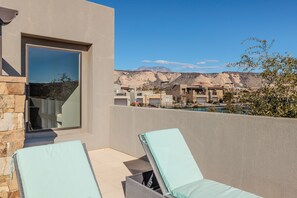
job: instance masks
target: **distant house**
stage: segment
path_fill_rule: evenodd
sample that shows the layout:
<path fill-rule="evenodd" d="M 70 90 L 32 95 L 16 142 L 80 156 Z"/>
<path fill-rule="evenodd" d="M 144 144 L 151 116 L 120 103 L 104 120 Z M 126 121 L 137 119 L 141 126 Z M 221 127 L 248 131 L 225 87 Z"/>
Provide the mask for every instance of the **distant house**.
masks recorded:
<path fill-rule="evenodd" d="M 161 102 L 162 106 L 165 107 L 171 107 L 172 106 L 174 102 L 173 97 L 174 96 L 170 95 L 164 94 L 166 95 L 163 95 Z"/>
<path fill-rule="evenodd" d="M 224 94 L 224 87 L 222 86 L 211 86 L 213 87 L 208 87 L 208 94 L 209 100 L 213 101 L 214 102 L 220 102 L 218 101 L 223 100 Z"/>
<path fill-rule="evenodd" d="M 206 103 L 209 101 L 209 97 L 207 88 L 200 85 L 191 85 L 191 86 L 184 84 L 175 84 L 171 89 L 167 91 L 167 93 L 173 95 L 173 100 L 178 103 L 185 104 L 189 102 L 194 103 Z"/>
<path fill-rule="evenodd" d="M 147 100 L 147 96 L 150 95 L 154 94 L 153 93 L 153 91 L 133 91 L 135 92 L 131 93 L 131 102 L 137 102 L 141 104 L 146 105 L 148 104 Z"/>
<path fill-rule="evenodd" d="M 206 103 L 209 101 L 208 90 L 206 87 L 202 87 L 201 85 L 192 85 L 187 87 L 187 100 L 188 102 L 197 103 L 201 104 Z"/>
<path fill-rule="evenodd" d="M 158 106 L 167 107 L 171 107 L 173 104 L 173 96 L 171 95 L 167 95 L 165 91 L 164 91 L 160 93 L 156 93 L 148 94 L 145 96 L 145 105 L 148 106 L 153 106 L 160 107 Z"/>
<path fill-rule="evenodd" d="M 137 105 L 146 106 L 153 106 L 157 107 L 162 106 L 168 107 L 172 106 L 173 102 L 172 95 L 168 95 L 167 96 L 165 92 L 159 93 L 155 93 L 152 91 L 140 91 L 135 89 L 128 86 L 126 86 L 114 85 L 114 104 L 116 105 L 129 106 L 133 103 L 136 103 Z"/>
<path fill-rule="evenodd" d="M 188 103 L 193 103 L 202 104 L 210 102 L 218 102 L 223 99 L 224 94 L 225 90 L 223 86 L 214 86 L 208 87 L 200 85 L 191 85 L 181 84 L 177 84 L 172 87 L 172 88 L 167 90 L 167 93 L 173 95 L 173 100 L 178 103 L 184 105 Z"/>
<path fill-rule="evenodd" d="M 172 85 L 174 86 L 167 90 L 166 89 L 166 93 L 173 96 L 173 100 L 178 103 L 186 104 L 187 100 L 187 85 L 185 84 L 174 84 L 176 85 Z"/>
<path fill-rule="evenodd" d="M 131 102 L 134 102 L 131 99 L 131 94 L 134 94 L 133 89 L 134 91 L 134 89 L 128 86 L 122 86 L 115 84 L 114 85 L 114 105 L 129 106 L 130 106 Z"/>

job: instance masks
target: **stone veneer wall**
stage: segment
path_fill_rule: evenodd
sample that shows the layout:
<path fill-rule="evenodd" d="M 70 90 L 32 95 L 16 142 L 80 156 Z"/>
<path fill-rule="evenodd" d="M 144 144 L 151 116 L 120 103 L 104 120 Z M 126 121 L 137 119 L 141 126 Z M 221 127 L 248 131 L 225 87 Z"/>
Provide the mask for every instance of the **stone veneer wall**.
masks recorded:
<path fill-rule="evenodd" d="M 16 176 L 14 176 L 12 181 L 10 181 L 10 167 L 11 157 L 14 152 L 18 149 L 22 148 L 24 144 L 24 120 L 25 98 L 25 84 L 26 80 L 24 77 L 20 77 L 0 76 L 0 198 L 12 198 L 19 197 L 18 189 L 17 185 Z"/>

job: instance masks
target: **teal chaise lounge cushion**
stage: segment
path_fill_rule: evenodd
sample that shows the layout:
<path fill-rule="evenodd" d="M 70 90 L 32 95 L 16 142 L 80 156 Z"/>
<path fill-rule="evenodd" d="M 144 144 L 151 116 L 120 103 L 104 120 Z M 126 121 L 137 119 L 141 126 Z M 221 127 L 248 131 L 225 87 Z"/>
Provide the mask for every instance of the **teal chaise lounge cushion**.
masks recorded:
<path fill-rule="evenodd" d="M 227 185 L 217 182 L 211 180 L 203 179 L 201 180 L 197 181 L 177 188 L 173 190 L 172 194 L 176 197 L 181 198 L 254 198 L 259 197 L 255 195 Z"/>
<path fill-rule="evenodd" d="M 195 161 L 182 136 L 177 129 L 166 129 L 168 130 L 156 131 L 143 134 L 143 138 L 146 142 L 153 156 L 162 177 L 170 193 L 174 189 L 188 183 L 191 183 L 203 179 L 203 177 Z"/>
<path fill-rule="evenodd" d="M 259 198 L 259 196 L 213 181 L 204 179 L 202 174 L 187 145 L 182 135 L 178 129 L 164 129 L 166 130 L 155 131 L 142 134 L 140 136 L 141 141 L 149 148 L 150 153 L 153 157 L 154 160 L 150 161 L 151 163 L 155 163 L 159 173 L 169 193 L 175 197 L 180 198 Z"/>
<path fill-rule="evenodd" d="M 20 149 L 15 153 L 14 158 L 17 170 L 19 176 L 18 180 L 21 182 L 22 192 L 21 192 L 25 198 L 102 198 L 95 178 L 93 174 L 92 169 L 89 163 L 88 157 L 82 144 L 80 141 L 73 141 L 69 142 Z"/>

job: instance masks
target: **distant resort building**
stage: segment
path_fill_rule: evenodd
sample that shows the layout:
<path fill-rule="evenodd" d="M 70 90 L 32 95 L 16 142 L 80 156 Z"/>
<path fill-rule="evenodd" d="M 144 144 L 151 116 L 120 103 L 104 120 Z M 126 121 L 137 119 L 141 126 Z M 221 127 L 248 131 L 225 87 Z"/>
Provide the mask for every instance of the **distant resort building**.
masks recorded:
<path fill-rule="evenodd" d="M 211 86 L 213 87 L 208 87 L 207 90 L 209 97 L 210 101 L 215 102 L 220 102 L 221 99 L 222 101 L 224 96 L 225 90 L 226 89 L 222 86 Z"/>
<path fill-rule="evenodd" d="M 115 92 L 114 99 L 114 104 L 117 105 L 127 106 L 134 105 L 146 106 L 159 107 L 171 107 L 173 104 L 173 96 L 171 95 L 167 95 L 165 91 L 161 91 L 161 93 L 155 93 L 155 92 L 151 90 L 147 91 L 140 91 L 135 88 L 127 86 L 114 85 L 114 94 Z"/>
<path fill-rule="evenodd" d="M 227 92 L 232 94 L 232 103 L 239 103 L 239 97 L 240 93 L 253 91 L 243 88 L 239 88 L 219 86 L 220 85 L 214 86 L 190 85 L 184 84 L 176 84 L 170 87 L 167 87 L 166 91 L 159 92 L 159 90 L 155 91 L 151 90 L 140 90 L 135 87 L 129 86 L 125 86 L 114 84 L 114 104 L 117 105 L 127 106 L 134 105 L 138 106 L 165 107 L 172 107 L 176 105 L 178 106 L 180 105 L 185 106 L 189 104 L 194 104 L 202 106 L 207 106 L 212 103 L 224 103 L 224 96 Z"/>
<path fill-rule="evenodd" d="M 130 106 L 131 102 L 131 98 L 130 89 L 126 89 L 124 86 L 123 88 L 120 86 L 115 84 L 114 87 L 114 104 L 117 105 L 126 106 Z"/>
<path fill-rule="evenodd" d="M 199 85 L 176 84 L 171 88 L 167 90 L 167 94 L 173 95 L 173 98 L 175 102 L 180 103 L 184 105 L 188 103 L 195 103 L 202 104 L 212 102 L 218 102 L 223 99 L 224 94 L 225 90 L 223 86 L 218 86 L 206 87 Z"/>

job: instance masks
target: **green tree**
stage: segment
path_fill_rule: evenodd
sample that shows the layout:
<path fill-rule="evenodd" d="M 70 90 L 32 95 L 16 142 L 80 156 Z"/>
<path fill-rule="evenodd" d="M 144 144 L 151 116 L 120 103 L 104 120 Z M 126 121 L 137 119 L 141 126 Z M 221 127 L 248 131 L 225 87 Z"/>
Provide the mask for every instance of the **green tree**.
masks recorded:
<path fill-rule="evenodd" d="M 235 66 L 243 68 L 246 71 L 260 71 L 259 75 L 262 79 L 262 86 L 257 90 L 246 93 L 241 96 L 240 100 L 246 104 L 249 110 L 248 113 L 254 115 L 260 115 L 278 117 L 284 117 L 297 118 L 297 59 L 287 53 L 283 55 L 279 53 L 273 53 L 269 51 L 275 41 L 269 42 L 255 38 L 250 38 L 243 42 L 249 41 L 257 44 L 249 47 L 241 57 L 240 61 L 230 64 L 230 66 Z"/>
<path fill-rule="evenodd" d="M 226 92 L 223 97 L 223 100 L 226 105 L 226 112 L 229 113 L 241 113 L 240 108 L 237 108 L 237 105 L 232 104 L 232 101 L 234 97 L 234 94 L 231 92 Z"/>
<path fill-rule="evenodd" d="M 226 92 L 223 97 L 223 101 L 226 103 L 230 103 L 229 102 L 231 103 L 234 97 L 233 93 L 229 92 Z"/>

